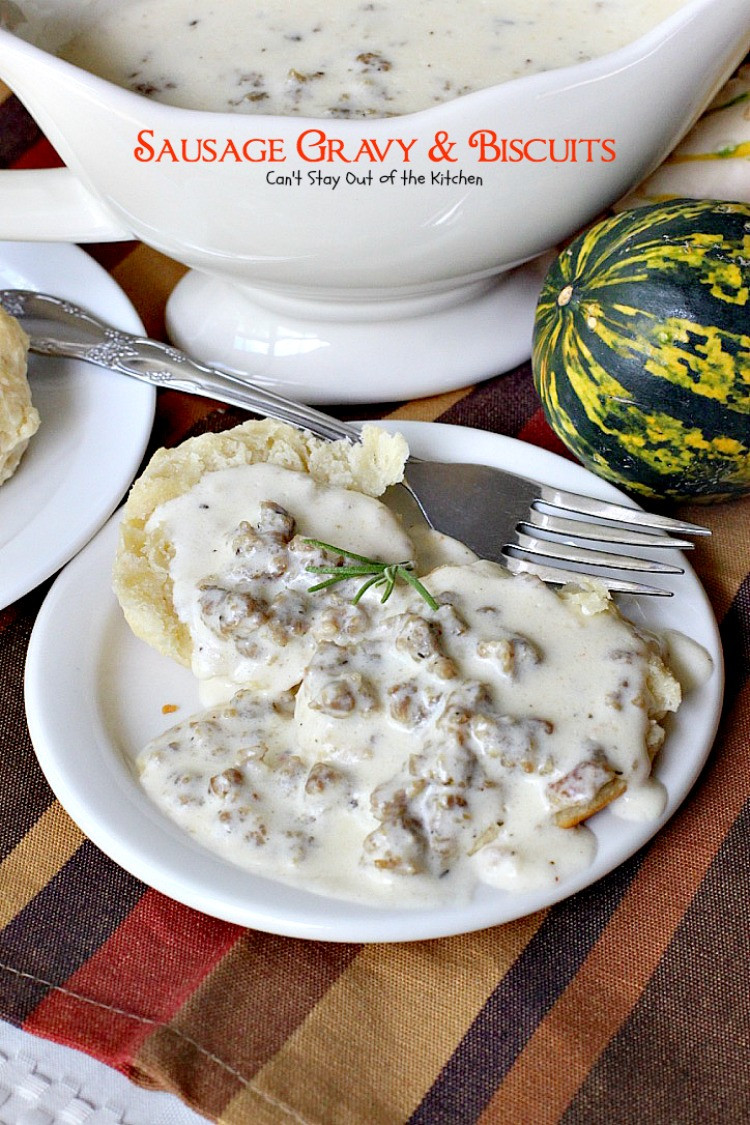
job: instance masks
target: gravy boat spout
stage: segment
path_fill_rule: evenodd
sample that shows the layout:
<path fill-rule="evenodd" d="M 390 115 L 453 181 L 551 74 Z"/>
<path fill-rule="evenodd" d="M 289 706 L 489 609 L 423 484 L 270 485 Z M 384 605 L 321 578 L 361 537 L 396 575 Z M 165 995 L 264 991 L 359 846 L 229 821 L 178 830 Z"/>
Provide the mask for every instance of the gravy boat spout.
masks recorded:
<path fill-rule="evenodd" d="M 533 312 L 547 252 L 624 195 L 659 163 L 691 125 L 750 47 L 748 0 L 691 0 L 655 29 L 620 51 L 574 66 L 510 81 L 416 113 L 391 118 L 323 119 L 218 113 L 172 107 L 116 86 L 56 57 L 55 26 L 60 0 L 15 0 L 15 27 L 0 29 L 0 74 L 27 107 L 66 164 L 62 169 L 0 173 L 0 238 L 85 241 L 137 238 L 191 269 L 170 297 L 167 325 L 176 344 L 203 361 L 283 389 L 303 401 L 388 401 L 461 387 L 515 365 L 529 355 Z M 560 153 L 571 140 L 586 142 L 574 160 L 500 158 L 502 138 L 555 140 Z M 452 159 L 441 157 L 440 138 L 453 142 Z M 388 153 L 382 160 L 354 159 L 362 153 Z"/>

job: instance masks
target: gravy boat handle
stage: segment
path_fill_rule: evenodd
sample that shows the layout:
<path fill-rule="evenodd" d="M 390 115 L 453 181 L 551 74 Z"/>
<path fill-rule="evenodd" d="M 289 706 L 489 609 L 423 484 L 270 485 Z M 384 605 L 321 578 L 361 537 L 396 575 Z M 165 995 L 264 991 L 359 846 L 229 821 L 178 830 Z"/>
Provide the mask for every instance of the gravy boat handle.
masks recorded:
<path fill-rule="evenodd" d="M 0 172 L 0 240 L 79 242 L 120 241 L 135 238 L 134 234 L 69 166 L 53 168 L 25 169 L 5 169 Z M 63 96 L 55 74 L 63 67 L 62 62 L 11 31 L 32 17 L 23 14 L 16 4 L 0 3 L 0 70 L 2 77 L 63 156 L 59 133 L 54 126 L 70 94 Z"/>
<path fill-rule="evenodd" d="M 134 237 L 133 233 L 118 224 L 114 217 L 68 168 L 0 170 L 0 239 L 26 241 L 96 242 L 129 240 Z"/>

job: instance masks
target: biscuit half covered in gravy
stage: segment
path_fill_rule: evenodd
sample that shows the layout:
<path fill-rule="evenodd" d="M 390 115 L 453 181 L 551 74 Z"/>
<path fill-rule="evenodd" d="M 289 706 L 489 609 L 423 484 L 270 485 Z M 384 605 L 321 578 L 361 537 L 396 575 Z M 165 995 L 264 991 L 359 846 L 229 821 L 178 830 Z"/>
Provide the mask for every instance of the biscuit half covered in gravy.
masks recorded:
<path fill-rule="evenodd" d="M 218 695 L 227 697 L 237 685 L 284 688 L 300 681 L 304 667 L 311 607 L 321 601 L 307 591 L 316 580 L 307 567 L 338 560 L 306 542 L 312 537 L 385 562 L 411 558 L 413 547 L 396 517 L 375 497 L 402 478 L 408 450 L 403 438 L 373 427 L 364 427 L 362 443 L 326 442 L 280 423 L 267 420 L 246 423 L 222 434 L 206 434 L 187 441 L 175 450 L 159 450 L 133 488 L 125 506 L 114 570 L 114 589 L 133 632 L 166 655 L 192 668 L 201 680 L 225 681 L 228 687 Z"/>
<path fill-rule="evenodd" d="M 27 375 L 28 338 L 15 319 L 0 308 L 0 484 L 9 478 L 16 470 L 30 439 L 36 432 L 40 423 L 39 414 L 32 404 Z"/>

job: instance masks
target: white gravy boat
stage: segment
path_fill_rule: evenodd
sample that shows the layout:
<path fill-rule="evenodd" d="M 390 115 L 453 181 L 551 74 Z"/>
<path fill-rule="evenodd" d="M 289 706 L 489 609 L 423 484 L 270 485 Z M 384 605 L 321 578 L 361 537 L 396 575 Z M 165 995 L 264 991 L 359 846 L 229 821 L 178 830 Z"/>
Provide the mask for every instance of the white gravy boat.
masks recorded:
<path fill-rule="evenodd" d="M 579 65 L 511 81 L 417 113 L 386 119 L 348 120 L 224 114 L 169 107 L 111 84 L 55 57 L 54 16 L 58 0 L 0 0 L 9 30 L 0 29 L 0 75 L 22 100 L 65 162 L 65 169 L 0 172 L 0 239 L 101 241 L 136 238 L 191 268 L 168 301 L 168 325 L 174 341 L 199 359 L 284 389 L 303 401 L 390 401 L 455 388 L 510 367 L 527 357 L 541 264 L 514 270 L 567 238 L 648 175 L 684 134 L 750 47 L 750 0 L 693 0 L 654 30 L 620 51 Z M 244 159 L 192 162 L 155 157 L 167 141 L 173 152 L 206 155 L 208 139 L 219 152 L 230 142 Z M 552 138 L 560 152 L 569 138 L 597 141 L 573 162 L 542 159 Z M 529 142 L 521 160 L 493 160 L 492 136 Z M 455 144 L 452 163 L 441 158 L 440 137 Z M 385 153 L 382 161 L 354 158 L 360 151 Z M 443 182 L 459 173 L 478 182 Z M 335 189 L 318 177 L 341 177 Z M 616 156 L 606 160 L 605 139 Z"/>

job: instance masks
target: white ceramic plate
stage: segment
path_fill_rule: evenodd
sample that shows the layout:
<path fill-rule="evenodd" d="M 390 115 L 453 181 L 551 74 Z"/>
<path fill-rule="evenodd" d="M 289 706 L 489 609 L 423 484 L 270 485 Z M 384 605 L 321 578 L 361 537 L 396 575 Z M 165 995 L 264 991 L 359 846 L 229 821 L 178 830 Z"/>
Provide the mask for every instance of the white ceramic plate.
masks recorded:
<path fill-rule="evenodd" d="M 655 770 L 669 793 L 666 811 L 657 822 L 627 822 L 604 810 L 589 823 L 598 837 L 598 853 L 591 868 L 552 890 L 518 895 L 484 888 L 467 907 L 405 910 L 370 908 L 308 893 L 250 874 L 207 852 L 164 817 L 142 792 L 132 770 L 133 757 L 152 736 L 199 708 L 192 675 L 154 652 L 129 633 L 109 586 L 117 533 L 116 517 L 58 578 L 42 608 L 29 647 L 26 677 L 26 701 L 29 726 L 39 762 L 61 803 L 86 834 L 117 863 L 163 893 L 214 916 L 260 930 L 307 938 L 369 942 L 423 939 L 470 931 L 512 920 L 558 901 L 596 880 L 629 857 L 655 833 L 674 812 L 695 781 L 713 743 L 722 697 L 722 660 L 717 628 L 708 600 L 693 571 L 669 579 L 676 596 L 628 603 L 629 615 L 645 625 L 685 630 L 709 650 L 716 666 L 708 683 L 688 696 L 675 719 Z M 414 422 L 398 424 L 416 454 L 454 460 L 474 460 L 514 469 L 567 488 L 617 499 L 619 493 L 581 468 L 538 448 L 477 430 Z M 178 705 L 176 714 L 162 714 L 163 705 Z"/>
<path fill-rule="evenodd" d="M 29 356 L 29 377 L 33 400 L 42 420 L 15 474 L 0 487 L 0 608 L 8 605 L 45 580 L 71 558 L 109 518 L 136 474 L 152 428 L 155 400 L 153 388 L 74 360 Z M 79 247 L 59 244 L 0 243 L 0 288 L 22 288 L 48 292 L 74 301 L 121 329 L 141 334 L 144 329 L 131 303 L 107 272 Z"/>

